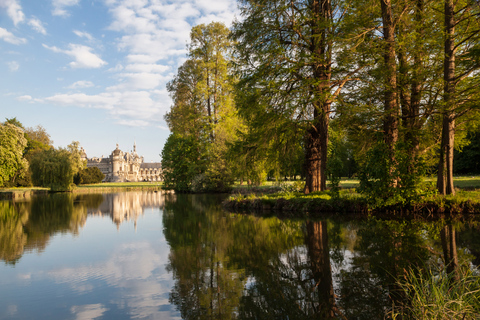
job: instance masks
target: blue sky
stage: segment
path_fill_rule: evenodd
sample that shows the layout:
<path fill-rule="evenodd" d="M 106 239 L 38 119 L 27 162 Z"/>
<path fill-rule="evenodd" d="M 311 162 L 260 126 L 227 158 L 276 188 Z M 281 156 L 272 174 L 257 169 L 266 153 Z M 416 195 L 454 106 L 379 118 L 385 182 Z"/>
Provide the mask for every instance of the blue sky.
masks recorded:
<path fill-rule="evenodd" d="M 186 59 L 186 48 L 191 27 L 199 24 L 220 21 L 230 26 L 237 11 L 236 0 L 0 0 L 0 102 L 0 120 L 15 117 L 27 127 L 43 126 L 50 135 L 56 147 L 65 147 L 73 141 L 79 141 L 90 157 L 108 156 L 118 143 L 121 150 L 131 151 L 136 140 L 138 154 L 145 155 L 145 162 L 161 161 L 160 154 L 169 131 L 163 117 L 171 105 L 171 100 L 166 89 L 166 83 L 171 80 L 178 68 Z"/>

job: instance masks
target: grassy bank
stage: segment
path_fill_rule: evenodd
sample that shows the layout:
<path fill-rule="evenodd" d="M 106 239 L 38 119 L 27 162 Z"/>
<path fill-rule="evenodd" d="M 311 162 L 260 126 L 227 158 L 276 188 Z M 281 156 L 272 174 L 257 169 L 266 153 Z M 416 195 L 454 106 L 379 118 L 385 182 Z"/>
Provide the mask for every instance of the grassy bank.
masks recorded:
<path fill-rule="evenodd" d="M 385 215 L 399 217 L 421 217 L 434 219 L 446 215 L 480 216 L 480 191 L 459 190 L 455 196 L 441 196 L 437 195 L 422 199 L 414 203 L 400 203 L 379 208 L 375 208 L 369 205 L 365 197 L 357 193 L 352 189 L 342 189 L 338 197 L 333 197 L 329 191 L 323 192 L 318 192 L 306 195 L 300 192 L 274 192 L 276 189 L 258 188 L 249 193 L 241 189 L 237 189 L 224 203 L 224 207 L 229 210 L 234 211 L 274 212 L 279 215 L 301 217 L 322 215 L 326 213 L 345 214 L 350 214 L 363 216 L 374 215 L 380 216 Z"/>
<path fill-rule="evenodd" d="M 72 192 L 84 193 L 93 192 L 106 192 L 144 190 L 161 190 L 162 182 L 124 182 L 120 183 L 103 183 L 77 186 Z M 27 187 L 25 188 L 10 188 L 0 189 L 0 199 L 15 199 L 28 198 L 34 194 L 46 194 L 50 191 L 48 188 L 34 187 Z"/>

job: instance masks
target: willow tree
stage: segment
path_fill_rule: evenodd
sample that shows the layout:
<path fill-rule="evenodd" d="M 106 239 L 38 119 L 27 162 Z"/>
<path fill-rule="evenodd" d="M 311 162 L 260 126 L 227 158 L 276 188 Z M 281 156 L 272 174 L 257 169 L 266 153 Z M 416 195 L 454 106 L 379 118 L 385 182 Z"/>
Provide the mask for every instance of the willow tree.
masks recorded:
<path fill-rule="evenodd" d="M 305 148 L 305 165 L 306 181 L 304 192 L 308 193 L 326 189 L 328 132 L 329 118 L 332 113 L 332 105 L 349 75 L 333 67 L 335 46 L 341 38 L 340 26 L 342 18 L 346 10 L 342 5 L 343 1 L 329 0 L 239 0 L 242 20 L 234 23 L 233 34 L 237 42 L 236 49 L 236 56 L 240 78 L 239 87 L 242 96 L 251 96 L 238 106 L 252 121 L 258 127 L 263 123 L 268 123 L 272 128 L 269 135 L 273 137 L 278 129 L 284 130 L 285 126 L 292 126 L 292 132 L 298 129 L 303 132 Z"/>

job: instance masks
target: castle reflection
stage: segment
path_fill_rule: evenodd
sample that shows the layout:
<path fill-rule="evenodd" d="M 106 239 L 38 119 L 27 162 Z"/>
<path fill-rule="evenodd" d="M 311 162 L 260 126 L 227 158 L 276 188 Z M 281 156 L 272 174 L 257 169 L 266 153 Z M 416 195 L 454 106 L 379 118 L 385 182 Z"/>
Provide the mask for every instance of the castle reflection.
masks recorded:
<path fill-rule="evenodd" d="M 133 221 L 136 229 L 137 219 L 144 215 L 145 210 L 151 208 L 164 208 L 165 193 L 156 191 L 131 191 L 120 193 L 104 193 L 78 194 L 64 193 L 36 196 L 26 201 L 17 202 L 13 201 L 0 201 L 0 259 L 9 264 L 14 264 L 23 256 L 24 252 L 34 251 L 39 253 L 44 251 L 53 236 L 60 233 L 78 236 L 85 225 L 88 217 L 93 216 L 109 217 L 119 230 L 121 223 Z"/>
<path fill-rule="evenodd" d="M 96 208 L 87 208 L 88 215 L 97 216 L 109 216 L 116 225 L 118 229 L 123 222 L 128 221 L 132 221 L 136 224 L 138 218 L 144 214 L 145 210 L 149 208 L 164 208 L 165 198 L 165 193 L 161 192 L 147 192 L 140 191 L 136 192 L 130 192 L 111 194 L 103 194 L 103 202 Z"/>

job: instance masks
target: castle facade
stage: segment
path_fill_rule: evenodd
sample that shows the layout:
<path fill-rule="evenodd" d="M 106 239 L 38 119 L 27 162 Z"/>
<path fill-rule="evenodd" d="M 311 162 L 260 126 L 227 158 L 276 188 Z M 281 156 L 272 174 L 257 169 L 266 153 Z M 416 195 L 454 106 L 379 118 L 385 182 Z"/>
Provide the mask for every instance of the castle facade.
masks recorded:
<path fill-rule="evenodd" d="M 144 158 L 138 155 L 136 151 L 136 143 L 134 143 L 133 150 L 132 152 L 124 152 L 120 150 L 118 144 L 109 157 L 105 158 L 103 156 L 100 158 L 88 158 L 83 150 L 83 157 L 87 162 L 87 167 L 98 167 L 105 176 L 104 182 L 128 182 L 151 181 L 161 181 L 161 174 L 162 170 L 161 163 L 145 163 Z"/>

